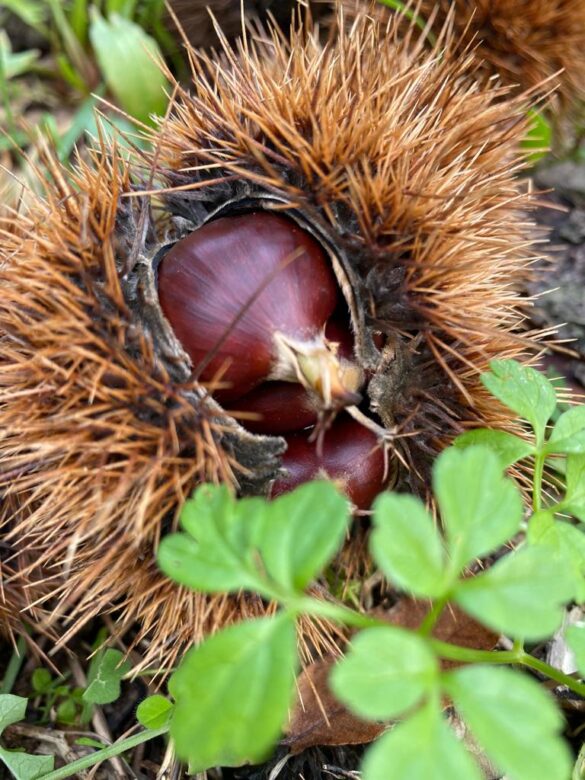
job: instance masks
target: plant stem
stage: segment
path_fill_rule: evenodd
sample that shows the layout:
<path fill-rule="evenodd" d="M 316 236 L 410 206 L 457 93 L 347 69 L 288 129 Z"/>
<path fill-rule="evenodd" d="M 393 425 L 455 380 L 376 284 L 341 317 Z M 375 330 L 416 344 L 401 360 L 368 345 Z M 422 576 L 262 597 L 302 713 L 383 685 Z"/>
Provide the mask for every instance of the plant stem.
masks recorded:
<path fill-rule="evenodd" d="M 116 756 L 141 744 L 164 734 L 168 732 L 168 726 L 153 730 L 146 730 L 111 745 L 73 762 L 61 768 L 41 776 L 38 780 L 61 780 L 72 776 L 99 763 Z"/>
<path fill-rule="evenodd" d="M 481 663 L 519 665 L 527 667 L 539 672 L 585 698 L 585 683 L 581 682 L 546 663 L 526 653 L 523 649 L 506 651 L 481 651 L 450 644 L 432 638 L 430 642 L 434 650 L 443 658 L 464 663 Z"/>
<path fill-rule="evenodd" d="M 533 481 L 533 511 L 536 512 L 541 509 L 542 483 L 543 479 L 543 473 L 546 455 L 543 451 L 538 451 L 535 457 Z"/>
<path fill-rule="evenodd" d="M 0 694 L 9 694 L 12 690 L 25 657 L 26 642 L 23 636 L 18 639 L 16 647 L 11 656 L 4 675 L 0 689 Z"/>
<path fill-rule="evenodd" d="M 311 597 L 300 597 L 297 599 L 286 599 L 285 605 L 288 610 L 296 615 L 302 613 L 313 616 L 337 621 L 345 625 L 353 626 L 359 628 L 388 627 L 388 622 L 368 615 L 363 614 L 345 606 L 336 604 Z"/>
<path fill-rule="evenodd" d="M 417 632 L 424 636 L 429 636 L 438 620 L 446 605 L 449 600 L 449 594 L 447 594 L 434 602 L 432 607 L 425 617 Z"/>
<path fill-rule="evenodd" d="M 519 663 L 518 654 L 514 650 L 506 651 L 499 651 L 477 650 L 470 648 L 462 647 L 431 638 L 429 642 L 438 655 L 447 660 L 459 661 L 465 663 L 483 663 L 510 664 Z"/>
<path fill-rule="evenodd" d="M 545 675 L 556 682 L 567 687 L 574 692 L 585 698 L 585 683 L 581 682 L 550 665 L 528 654 L 523 653 L 520 663 Z"/>

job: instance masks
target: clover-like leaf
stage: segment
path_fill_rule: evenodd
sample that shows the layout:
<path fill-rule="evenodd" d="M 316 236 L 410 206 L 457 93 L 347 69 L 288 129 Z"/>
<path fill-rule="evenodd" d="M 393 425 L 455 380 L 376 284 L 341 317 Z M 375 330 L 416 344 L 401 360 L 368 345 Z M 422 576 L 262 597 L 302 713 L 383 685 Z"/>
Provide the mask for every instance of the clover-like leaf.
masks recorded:
<path fill-rule="evenodd" d="M 181 525 L 187 533 L 170 534 L 161 541 L 157 557 L 159 566 L 167 576 L 185 586 L 204 592 L 228 592 L 242 589 L 261 590 L 263 583 L 254 558 L 257 530 L 262 521 L 262 513 L 266 511 L 266 502 L 259 498 L 251 498 L 238 501 L 232 496 L 226 486 L 201 485 L 185 504 L 181 513 Z"/>
<path fill-rule="evenodd" d="M 568 410 L 561 415 L 555 424 L 546 446 L 546 453 L 585 454 L 585 406 L 578 406 Z"/>
<path fill-rule="evenodd" d="M 158 554 L 159 565 L 165 574 L 181 584 L 205 592 L 225 592 L 243 589 L 253 590 L 269 598 L 301 592 L 321 571 L 342 544 L 350 517 L 349 503 L 329 481 L 315 481 L 300 486 L 294 491 L 271 502 L 261 498 L 234 499 L 225 486 L 204 485 L 198 488 L 184 507 L 181 516 L 181 525 L 188 533 L 172 534 L 162 540 Z"/>
<path fill-rule="evenodd" d="M 159 694 L 154 694 L 143 700 L 137 707 L 136 716 L 139 723 L 148 729 L 157 729 L 161 728 L 169 723 L 174 707 L 173 703 L 165 697 Z"/>
<path fill-rule="evenodd" d="M 321 480 L 304 484 L 292 492 L 278 498 L 267 505 L 262 518 L 262 525 L 258 529 L 258 545 L 262 562 L 269 576 L 287 590 L 303 590 L 322 570 L 343 543 L 350 517 L 350 505 L 330 481 Z"/>
<path fill-rule="evenodd" d="M 461 742 L 456 737 L 443 719 L 438 706 L 430 703 L 383 736 L 366 752 L 362 768 L 362 780 L 481 780 L 481 774 L 476 764 Z"/>
<path fill-rule="evenodd" d="M 453 442 L 454 446 L 463 449 L 473 445 L 481 445 L 489 447 L 498 457 L 501 467 L 504 469 L 534 453 L 534 447 L 526 440 L 506 431 L 487 429 L 481 428 L 468 431 L 458 436 Z"/>
<path fill-rule="evenodd" d="M 585 523 L 585 455 L 573 454 L 569 454 L 567 458 L 566 471 L 565 477 L 566 481 L 566 494 L 561 504 L 563 510 L 573 515 Z"/>
<path fill-rule="evenodd" d="M 97 663 L 93 665 L 88 676 L 88 684 L 82 698 L 86 702 L 90 704 L 104 705 L 115 701 L 119 698 L 121 689 L 121 680 L 130 669 L 131 665 L 130 661 L 124 659 L 123 653 L 116 649 L 109 648 L 98 655 Z"/>
<path fill-rule="evenodd" d="M 533 515 L 530 520 L 527 537 L 530 544 L 547 548 L 550 553 L 572 578 L 574 588 L 573 595 L 576 601 L 585 603 L 585 534 L 582 528 L 560 520 L 556 520 L 551 510 L 541 510 Z"/>
<path fill-rule="evenodd" d="M 502 468 L 497 456 L 485 446 L 473 446 L 466 449 L 448 448 L 437 459 L 433 472 L 434 491 L 440 508 L 452 569 L 457 572 L 473 559 L 487 554 L 511 538 L 519 529 L 522 518 L 522 500 L 518 489 L 513 482 L 502 474 Z"/>
<path fill-rule="evenodd" d="M 277 739 L 291 703 L 297 666 L 296 636 L 294 620 L 285 613 L 275 617 L 250 620 L 234 625 L 211 636 L 187 654 L 169 682 L 169 690 L 175 701 L 170 728 L 178 756 L 188 762 L 193 773 L 215 766 L 238 766 L 246 762 L 257 763 L 266 758 Z M 218 715 L 218 703 L 221 707 L 221 716 Z"/>
<path fill-rule="evenodd" d="M 437 659 L 425 641 L 413 633 L 391 626 L 362 630 L 353 640 L 348 654 L 335 666 L 330 679 L 332 689 L 337 697 L 354 712 L 364 718 L 374 720 L 387 720 L 400 714 L 414 705 L 437 684 L 439 669 Z"/>
<path fill-rule="evenodd" d="M 554 386 L 542 373 L 530 367 L 513 360 L 495 360 L 490 362 L 490 372 L 482 373 L 481 380 L 485 387 L 501 402 L 521 417 L 531 423 L 538 441 L 543 441 L 546 425 L 555 410 L 557 401 Z"/>
<path fill-rule="evenodd" d="M 514 780 L 567 780 L 570 776 L 572 762 L 568 748 L 559 735 L 563 725 L 563 719 L 551 696 L 544 691 L 539 684 L 522 673 L 499 667 L 469 666 L 454 671 L 444 677 L 445 687 L 459 712 L 470 728 L 480 746 L 501 771 Z"/>
<path fill-rule="evenodd" d="M 574 584 L 570 575 L 562 564 L 553 558 L 547 550 L 541 547 L 532 546 L 522 548 L 506 556 L 484 573 L 461 581 L 457 584 L 453 599 L 468 613 L 490 628 L 515 638 L 535 640 L 542 639 L 552 635 L 562 622 L 563 606 L 572 596 Z"/>
<path fill-rule="evenodd" d="M 442 596 L 446 585 L 444 552 L 442 539 L 431 517 L 420 500 L 413 496 L 384 493 L 377 498 L 374 504 L 374 530 L 371 536 L 370 547 L 374 558 L 382 570 L 399 588 L 421 597 L 436 598 Z"/>

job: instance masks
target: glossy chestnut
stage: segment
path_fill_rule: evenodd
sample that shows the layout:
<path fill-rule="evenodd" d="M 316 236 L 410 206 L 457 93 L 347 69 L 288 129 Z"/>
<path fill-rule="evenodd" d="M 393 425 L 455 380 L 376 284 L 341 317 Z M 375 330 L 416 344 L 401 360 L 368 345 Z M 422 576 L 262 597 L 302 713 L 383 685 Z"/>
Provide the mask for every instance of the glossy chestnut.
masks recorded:
<path fill-rule="evenodd" d="M 324 336 L 325 325 L 341 299 L 340 288 L 323 249 L 315 239 L 289 218 L 266 210 L 214 219 L 176 243 L 163 259 L 158 270 L 158 290 L 161 307 L 175 334 L 192 360 L 195 374 L 203 381 L 211 381 L 218 377 L 229 387 L 221 391 L 222 402 L 241 397 L 265 380 L 296 382 L 317 393 L 327 408 L 353 404 L 359 399 L 354 373 L 347 375 L 341 370 L 336 348 Z"/>
<path fill-rule="evenodd" d="M 348 416 L 339 416 L 323 436 L 321 453 L 315 442 L 310 441 L 310 432 L 301 432 L 286 436 L 287 449 L 282 458 L 282 465 L 287 473 L 273 482 L 271 498 L 292 490 L 303 483 L 322 476 L 329 478 L 337 483 L 356 507 L 360 509 L 368 509 L 376 496 L 383 490 L 385 482 L 385 461 L 383 449 L 376 434 Z"/>

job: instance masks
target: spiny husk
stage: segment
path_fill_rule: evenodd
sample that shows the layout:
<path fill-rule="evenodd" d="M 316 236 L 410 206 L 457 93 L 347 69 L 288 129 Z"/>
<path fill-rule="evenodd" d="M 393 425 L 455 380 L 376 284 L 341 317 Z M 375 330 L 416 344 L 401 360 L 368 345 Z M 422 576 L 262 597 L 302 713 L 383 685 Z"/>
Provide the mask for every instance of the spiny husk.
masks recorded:
<path fill-rule="evenodd" d="M 585 99 L 585 2 L 581 0 L 423 0 L 419 6 L 421 15 L 428 18 L 434 14 L 434 25 L 438 30 L 448 17 L 452 17 L 454 28 L 463 45 L 477 43 L 476 53 L 483 63 L 483 71 L 487 77 L 497 75 L 506 83 L 524 90 L 537 88 L 543 93 L 548 93 L 554 88 L 559 100 L 556 108 L 566 109 Z"/>
<path fill-rule="evenodd" d="M 185 35 L 193 48 L 209 48 L 219 45 L 219 40 L 214 22 L 218 23 L 223 35 L 231 41 L 242 34 L 242 9 L 246 18 L 265 22 L 269 15 L 284 30 L 289 29 L 292 12 L 296 4 L 294 0 L 231 0 L 169 0 L 168 25 L 172 33 Z M 311 1 L 305 4 L 310 7 L 313 19 L 329 13 L 328 3 Z"/>
<path fill-rule="evenodd" d="M 525 358 L 533 346 L 522 328 L 526 303 L 520 292 L 532 261 L 531 224 L 524 215 L 532 200 L 516 174 L 521 166 L 516 149 L 525 129 L 525 106 L 519 98 L 502 103 L 502 91 L 481 88 L 473 78 L 473 60 L 454 57 L 450 41 L 431 53 L 412 33 L 402 37 L 397 21 L 384 28 L 364 14 L 335 43 L 322 47 L 316 34 L 302 25 L 287 44 L 276 31 L 245 42 L 237 54 L 227 48 L 222 62 L 192 53 L 193 94 L 177 86 L 173 111 L 153 136 L 154 150 L 131 165 L 104 148 L 70 174 L 51 163 L 45 198 L 37 201 L 28 216 L 14 219 L 0 249 L 0 455 L 3 523 L 11 543 L 35 553 L 27 575 L 46 567 L 55 587 L 52 618 L 66 623 L 62 641 L 97 614 L 115 609 L 120 633 L 137 623 L 145 664 L 169 666 L 188 643 L 238 617 L 266 609 L 257 598 L 209 598 L 182 590 L 158 575 L 153 557 L 161 535 L 174 526 L 185 497 L 202 481 L 268 484 L 283 443 L 277 439 L 247 440 L 193 380 L 180 380 L 134 301 L 133 270 L 228 199 L 268 196 L 318 226 L 352 267 L 366 328 L 385 332 L 390 343 L 380 357 L 371 397 L 399 435 L 393 446 L 410 471 L 413 484 L 425 475 L 425 456 L 443 447 L 459 430 L 480 424 L 509 426 L 508 414 L 484 393 L 478 378 L 492 357 Z M 337 637 L 330 627 L 306 624 L 303 639 L 306 651 L 330 650 Z"/>
<path fill-rule="evenodd" d="M 412 31 L 402 37 L 404 19 L 394 16 L 384 25 L 362 13 L 333 45 L 322 46 L 317 34 L 300 27 L 287 45 L 277 33 L 256 43 L 245 42 L 236 58 L 226 46 L 226 61 L 221 67 L 205 54 L 193 55 L 194 93 L 179 89 L 175 111 L 156 138 L 159 165 L 168 182 L 167 208 L 184 217 L 221 208 L 222 200 L 254 198 L 260 192 L 308 217 L 350 261 L 370 328 L 386 332 L 394 343 L 378 362 L 392 365 L 373 380 L 377 412 L 389 401 L 391 418 L 401 433 L 415 439 L 404 445 L 405 457 L 418 448 L 436 452 L 455 432 L 478 423 L 505 424 L 507 416 L 483 389 L 478 377 L 493 357 L 520 357 L 530 350 L 530 339 L 519 336 L 527 302 L 520 293 L 531 266 L 534 229 L 524 214 L 532 202 L 528 184 L 515 176 L 523 166 L 517 144 L 526 130 L 526 106 L 522 98 L 504 100 L 507 90 L 478 86 L 473 77 L 477 66 L 472 54 L 462 59 L 454 53 L 458 42 L 443 32 L 433 53 L 424 51 L 425 42 Z"/>

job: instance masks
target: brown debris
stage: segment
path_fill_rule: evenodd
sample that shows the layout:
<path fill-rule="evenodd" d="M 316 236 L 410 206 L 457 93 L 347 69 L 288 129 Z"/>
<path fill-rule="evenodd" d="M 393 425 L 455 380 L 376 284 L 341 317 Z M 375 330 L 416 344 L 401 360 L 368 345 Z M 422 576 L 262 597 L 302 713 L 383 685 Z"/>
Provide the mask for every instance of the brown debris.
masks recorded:
<path fill-rule="evenodd" d="M 498 635 L 468 615 L 455 604 L 449 604 L 442 612 L 433 631 L 433 637 L 441 641 L 458 645 L 467 648 L 479 650 L 492 650 L 496 647 L 498 640 Z M 412 630 L 417 630 L 430 609 L 429 602 L 407 597 L 403 597 L 389 610 L 383 614 L 377 614 L 393 624 Z M 443 668 L 450 668 L 461 665 L 455 662 L 443 661 Z"/>
<path fill-rule="evenodd" d="M 288 746 L 293 755 L 313 746 L 357 745 L 369 743 L 382 733 L 387 725 L 363 720 L 350 712 L 336 699 L 330 690 L 328 680 L 331 670 L 337 659 L 333 657 L 327 657 L 314 662 L 304 669 L 297 681 L 297 700 L 286 728 L 286 736 L 281 742 Z"/>

